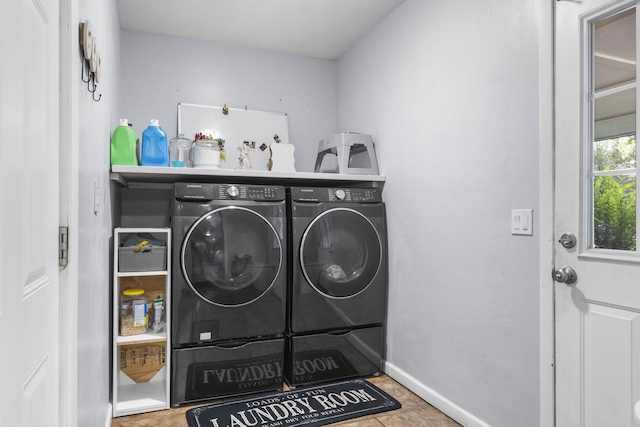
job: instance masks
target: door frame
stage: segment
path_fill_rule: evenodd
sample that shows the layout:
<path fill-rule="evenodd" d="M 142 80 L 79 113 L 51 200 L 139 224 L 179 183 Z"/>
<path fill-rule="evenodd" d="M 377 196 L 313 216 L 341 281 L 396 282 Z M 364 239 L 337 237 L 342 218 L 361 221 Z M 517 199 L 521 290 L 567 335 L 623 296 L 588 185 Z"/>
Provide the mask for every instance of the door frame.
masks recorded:
<path fill-rule="evenodd" d="M 554 289 L 555 283 L 551 275 L 554 264 L 554 204 L 555 188 L 554 184 L 555 170 L 555 75 L 554 71 L 555 39 L 555 5 L 557 0 L 540 1 L 539 62 L 539 213 L 539 270 L 540 292 L 539 310 L 540 342 L 540 426 L 555 426 L 555 324 Z"/>
<path fill-rule="evenodd" d="M 60 66 L 59 145 L 60 186 L 59 190 L 60 206 L 59 218 L 60 224 L 68 227 L 68 266 L 59 272 L 59 378 L 60 382 L 59 407 L 59 427 L 77 425 L 77 384 L 78 374 L 77 370 L 78 300 L 78 258 L 77 254 L 78 210 L 78 86 L 80 75 L 76 66 L 79 42 L 78 33 L 78 0 L 59 0 L 59 10 L 60 14 L 59 43 Z"/>

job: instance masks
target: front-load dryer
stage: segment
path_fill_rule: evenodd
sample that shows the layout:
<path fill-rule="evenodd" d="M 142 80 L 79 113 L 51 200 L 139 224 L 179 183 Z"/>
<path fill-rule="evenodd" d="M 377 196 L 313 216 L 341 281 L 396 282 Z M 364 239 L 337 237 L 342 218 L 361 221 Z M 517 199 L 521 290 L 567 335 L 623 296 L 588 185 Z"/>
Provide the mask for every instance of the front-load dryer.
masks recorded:
<path fill-rule="evenodd" d="M 322 382 L 342 378 L 375 374 L 381 372 L 384 342 L 384 326 L 387 302 L 387 260 L 386 213 L 380 189 L 292 187 L 290 191 L 291 280 L 288 296 L 287 355 L 285 378 L 290 386 Z"/>
<path fill-rule="evenodd" d="M 175 183 L 171 222 L 173 236 L 172 319 L 171 341 L 172 345 L 172 406 L 203 401 L 219 397 L 282 388 L 283 372 L 287 266 L 285 188 L 280 186 L 197 183 Z"/>

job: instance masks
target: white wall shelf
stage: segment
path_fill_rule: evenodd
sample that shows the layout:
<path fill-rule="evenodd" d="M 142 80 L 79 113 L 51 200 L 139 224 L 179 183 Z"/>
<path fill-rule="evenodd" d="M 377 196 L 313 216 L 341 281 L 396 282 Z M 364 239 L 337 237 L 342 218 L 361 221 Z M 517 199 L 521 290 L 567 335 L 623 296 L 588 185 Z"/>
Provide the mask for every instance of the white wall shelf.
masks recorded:
<path fill-rule="evenodd" d="M 146 383 L 125 383 L 126 379 L 123 379 L 118 391 L 118 411 L 117 415 L 114 407 L 114 416 L 120 416 L 124 416 L 159 410 L 167 409 L 166 384 L 161 381 L 150 381 Z M 168 376 L 168 371 L 165 367 L 161 373 L 165 376 Z"/>
<path fill-rule="evenodd" d="M 146 271 L 144 272 L 118 272 L 117 275 L 119 277 L 133 277 L 140 276 L 138 277 L 149 276 L 165 276 L 168 274 L 167 271 Z"/>
<path fill-rule="evenodd" d="M 164 333 L 157 333 L 159 334 L 151 333 L 146 333 L 146 334 L 126 336 L 117 336 L 117 344 L 140 344 L 144 343 L 167 342 L 167 335 Z"/>
<path fill-rule="evenodd" d="M 170 407 L 170 295 L 171 237 L 169 228 L 115 228 L 114 235 L 113 275 L 114 279 L 113 296 L 113 364 L 112 369 L 113 391 L 112 401 L 113 407 L 113 417 L 123 416 L 165 409 Z M 162 295 L 164 299 L 166 324 L 162 331 L 154 332 L 149 328 L 145 334 L 120 336 L 120 316 L 122 291 L 130 287 L 144 289 L 148 304 L 158 295 Z M 166 268 L 162 270 L 119 272 L 120 259 L 119 249 L 127 237 L 135 234 L 149 234 L 158 240 L 166 242 Z M 156 372 L 150 372 L 143 368 L 138 372 L 128 371 L 129 375 L 122 370 L 123 351 L 132 351 L 137 350 L 139 354 L 148 350 L 158 351 L 158 358 L 164 358 L 164 366 L 158 367 Z M 134 371 L 139 364 L 132 359 L 128 360 Z"/>
<path fill-rule="evenodd" d="M 307 172 L 282 172 L 257 170 L 181 168 L 142 166 L 121 166 L 113 165 L 111 169 L 111 179 L 124 187 L 138 187 L 150 184 L 171 184 L 175 182 L 228 182 L 232 180 L 238 183 L 254 184 L 267 183 L 277 185 L 334 185 L 368 186 L 382 189 L 386 180 L 385 176 L 377 175 L 367 175 Z"/>

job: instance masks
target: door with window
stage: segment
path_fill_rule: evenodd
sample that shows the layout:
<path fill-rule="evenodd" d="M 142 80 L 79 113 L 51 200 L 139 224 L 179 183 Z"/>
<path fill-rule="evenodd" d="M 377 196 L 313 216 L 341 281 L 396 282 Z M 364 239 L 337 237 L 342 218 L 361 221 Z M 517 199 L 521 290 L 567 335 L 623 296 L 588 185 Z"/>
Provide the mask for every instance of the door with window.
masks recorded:
<path fill-rule="evenodd" d="M 577 1 L 558 1 L 556 5 L 556 90 L 555 265 L 553 273 L 555 279 L 556 357 L 556 426 L 640 426 L 640 257 L 636 245 L 638 233 L 637 198 L 638 165 L 636 143 L 637 115 L 637 39 L 638 15 L 635 1 L 584 0 Z"/>

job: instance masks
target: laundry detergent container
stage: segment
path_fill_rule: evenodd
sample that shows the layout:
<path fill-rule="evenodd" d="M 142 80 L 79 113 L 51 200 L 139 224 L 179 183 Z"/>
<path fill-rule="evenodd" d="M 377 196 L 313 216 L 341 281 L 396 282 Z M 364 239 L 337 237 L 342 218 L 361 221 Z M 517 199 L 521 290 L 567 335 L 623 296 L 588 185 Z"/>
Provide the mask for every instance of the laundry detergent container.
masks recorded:
<path fill-rule="evenodd" d="M 167 138 L 165 131 L 159 126 L 158 120 L 153 119 L 143 133 L 141 147 L 140 162 L 142 166 L 160 166 L 169 167 L 169 152 Z"/>

